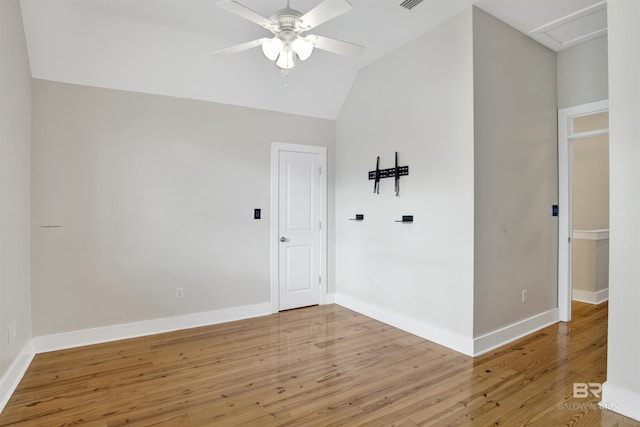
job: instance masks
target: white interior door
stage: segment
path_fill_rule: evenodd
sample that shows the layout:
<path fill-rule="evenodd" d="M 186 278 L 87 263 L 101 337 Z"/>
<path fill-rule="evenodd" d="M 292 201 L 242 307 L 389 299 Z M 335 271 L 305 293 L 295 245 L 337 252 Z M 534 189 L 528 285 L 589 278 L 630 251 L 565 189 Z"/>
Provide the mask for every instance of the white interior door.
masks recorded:
<path fill-rule="evenodd" d="M 323 283 L 324 255 L 323 232 L 325 189 L 323 178 L 325 157 L 323 152 L 318 152 L 318 147 L 292 147 L 288 145 L 282 149 L 277 149 L 277 156 L 277 233 L 272 231 L 272 238 L 277 237 L 277 310 L 284 310 L 323 303 Z"/>

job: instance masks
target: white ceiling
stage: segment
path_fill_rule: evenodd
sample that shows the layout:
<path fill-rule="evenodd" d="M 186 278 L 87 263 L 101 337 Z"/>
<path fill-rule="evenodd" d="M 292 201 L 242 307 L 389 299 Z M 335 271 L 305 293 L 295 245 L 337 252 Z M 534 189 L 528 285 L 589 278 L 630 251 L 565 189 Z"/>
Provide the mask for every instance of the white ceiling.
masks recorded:
<path fill-rule="evenodd" d="M 606 4 L 601 0 L 426 0 L 411 10 L 400 7 L 401 0 L 350 0 L 354 7 L 350 12 L 316 28 L 311 32 L 364 45 L 366 50 L 357 58 L 347 58 L 316 50 L 309 60 L 298 66 L 286 77 L 256 49 L 228 57 L 210 57 L 209 52 L 270 35 L 257 25 L 224 11 L 216 6 L 217 0 L 20 0 L 33 78 L 218 102 L 330 119 L 337 117 L 359 69 L 433 28 L 470 5 L 474 4 L 556 51 L 606 33 Z M 265 17 L 284 7 L 284 0 L 238 0 Z M 321 0 L 291 0 L 291 6 L 303 13 L 313 8 Z"/>

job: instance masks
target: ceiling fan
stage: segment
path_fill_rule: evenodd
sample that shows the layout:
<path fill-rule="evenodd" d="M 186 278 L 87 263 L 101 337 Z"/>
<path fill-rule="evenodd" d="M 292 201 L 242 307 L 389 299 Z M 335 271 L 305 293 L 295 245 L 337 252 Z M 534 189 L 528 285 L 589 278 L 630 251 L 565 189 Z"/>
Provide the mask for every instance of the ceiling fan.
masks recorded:
<path fill-rule="evenodd" d="M 312 29 L 351 10 L 352 6 L 347 0 L 325 0 L 308 12 L 304 14 L 294 9 L 290 8 L 288 0 L 284 9 L 279 10 L 272 16 L 268 18 L 233 0 L 226 0 L 218 3 L 218 6 L 243 18 L 258 24 L 272 33 L 274 37 L 258 39 L 210 53 L 210 55 L 223 55 L 234 54 L 260 46 L 264 54 L 269 60 L 274 61 L 277 67 L 286 70 L 294 67 L 296 58 L 303 61 L 309 58 L 314 48 L 346 56 L 356 56 L 363 50 L 363 46 L 327 37 L 312 34 L 304 35 L 301 34 Z"/>

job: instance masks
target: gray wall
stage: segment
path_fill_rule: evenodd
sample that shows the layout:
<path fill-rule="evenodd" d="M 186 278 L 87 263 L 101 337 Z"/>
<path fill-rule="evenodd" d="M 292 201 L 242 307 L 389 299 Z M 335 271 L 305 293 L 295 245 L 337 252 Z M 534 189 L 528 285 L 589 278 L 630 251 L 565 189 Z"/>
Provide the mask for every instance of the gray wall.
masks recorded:
<path fill-rule="evenodd" d="M 270 297 L 270 248 L 269 241 L 270 147 L 272 141 L 328 146 L 329 156 L 329 247 L 333 241 L 333 157 L 336 124 L 331 121 L 196 101 L 33 80 L 33 308 L 34 336 L 267 302 Z M 253 220 L 253 208 L 263 208 L 263 220 Z M 184 299 L 175 299 L 175 287 L 184 287 Z"/>
<path fill-rule="evenodd" d="M 597 292 L 608 288 L 609 264 L 609 239 L 595 240 L 588 240 L 573 237 L 572 246 L 572 285 L 574 290 L 593 292 Z M 574 298 L 581 300 L 579 295 L 574 294 Z"/>
<path fill-rule="evenodd" d="M 608 6 L 609 47 L 610 129 L 610 261 L 609 292 L 609 326 L 607 360 L 607 379 L 603 392 L 604 403 L 616 404 L 616 411 L 625 413 L 640 420 L 640 346 L 637 327 L 640 323 L 640 270 L 638 262 L 640 255 L 640 133 L 640 1 L 610 1 Z"/>
<path fill-rule="evenodd" d="M 557 57 L 558 92 L 558 109 L 608 99 L 608 71 L 607 36 L 603 36 L 558 52 Z"/>
<path fill-rule="evenodd" d="M 336 256 L 337 291 L 367 304 L 410 319 L 412 323 L 471 340 L 473 284 L 473 98 L 471 8 L 460 14 L 405 46 L 361 70 L 337 121 L 336 222 L 337 235 Z M 367 179 L 368 171 L 375 169 L 376 157 L 380 155 L 380 168 L 392 167 L 396 150 L 399 154 L 399 163 L 410 167 L 410 175 L 401 179 L 400 197 L 395 197 L 393 179 L 383 179 L 380 184 L 380 194 L 373 194 L 373 182 Z M 393 222 L 407 214 L 414 215 L 414 224 L 401 224 Z M 357 213 L 365 214 L 364 222 L 348 221 Z"/>
<path fill-rule="evenodd" d="M 606 135 L 597 137 L 587 138 L 572 141 L 572 226 L 574 230 L 582 230 L 605 229 L 609 228 L 609 137 Z"/>
<path fill-rule="evenodd" d="M 30 88 L 31 78 L 19 4 L 18 0 L 1 0 L 0 5 L 0 379 L 31 337 L 30 278 L 30 152 L 31 119 Z M 8 327 L 15 320 L 17 338 L 8 344 Z"/>
<path fill-rule="evenodd" d="M 474 290 L 474 335 L 478 336 L 557 307 L 557 218 L 551 216 L 551 205 L 557 202 L 557 158 L 556 57 L 555 53 L 481 10 L 474 7 L 474 26 L 475 179 Z M 521 290 L 528 290 L 527 303 L 521 302 Z"/>

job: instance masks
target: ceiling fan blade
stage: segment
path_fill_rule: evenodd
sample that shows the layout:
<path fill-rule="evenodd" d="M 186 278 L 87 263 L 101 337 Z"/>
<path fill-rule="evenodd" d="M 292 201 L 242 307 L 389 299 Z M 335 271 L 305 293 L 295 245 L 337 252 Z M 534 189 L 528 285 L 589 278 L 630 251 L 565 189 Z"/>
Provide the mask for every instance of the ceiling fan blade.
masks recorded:
<path fill-rule="evenodd" d="M 218 6 L 225 10 L 257 24 L 271 31 L 276 25 L 269 19 L 263 16 L 243 5 L 233 0 L 226 0 L 221 2 L 217 3 Z"/>
<path fill-rule="evenodd" d="M 327 37 L 315 35 L 310 35 L 306 37 L 314 43 L 314 47 L 318 49 L 324 50 L 329 52 L 346 56 L 358 56 L 364 48 L 364 46 Z"/>
<path fill-rule="evenodd" d="M 320 25 L 345 13 L 352 9 L 352 5 L 346 0 L 326 0 L 305 14 L 301 17 L 299 27 L 302 31 L 306 31 Z"/>
<path fill-rule="evenodd" d="M 249 50 L 256 47 L 261 46 L 263 41 L 268 39 L 263 38 L 247 42 L 230 47 L 220 50 L 209 53 L 209 55 L 216 56 L 224 56 L 233 54 Z"/>

